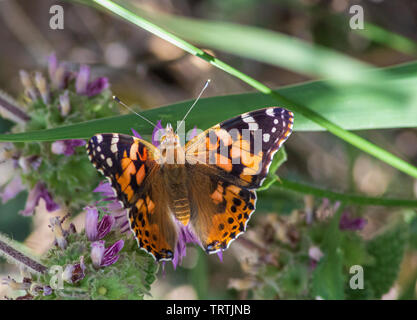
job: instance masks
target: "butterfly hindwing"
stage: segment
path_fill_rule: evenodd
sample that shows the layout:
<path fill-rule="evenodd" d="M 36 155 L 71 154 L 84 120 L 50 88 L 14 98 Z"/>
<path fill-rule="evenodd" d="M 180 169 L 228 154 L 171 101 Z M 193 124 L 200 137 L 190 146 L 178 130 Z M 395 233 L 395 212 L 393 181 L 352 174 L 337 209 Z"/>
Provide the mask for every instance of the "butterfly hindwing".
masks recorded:
<path fill-rule="evenodd" d="M 256 201 L 256 195 L 255 191 L 246 189 L 226 181 L 219 177 L 210 173 L 210 169 L 198 164 L 189 170 L 190 179 L 189 192 L 193 204 L 191 218 L 191 223 L 194 231 L 198 237 L 203 248 L 209 253 L 214 253 L 228 248 L 232 241 L 245 232 L 247 224 L 251 216 L 255 209 Z"/>
<path fill-rule="evenodd" d="M 205 131 L 186 144 L 186 153 L 187 161 L 194 163 L 201 163 L 216 169 L 218 174 L 228 181 L 250 189 L 255 189 L 260 187 L 268 172 L 273 156 L 279 149 L 291 133 L 293 124 L 293 113 L 283 108 L 271 107 L 243 114 L 239 116 L 225 121 Z"/>
<path fill-rule="evenodd" d="M 149 179 L 145 184 L 144 191 L 134 205 L 128 209 L 128 216 L 130 223 L 131 229 L 134 234 L 140 248 L 151 254 L 157 261 L 162 260 L 172 260 L 177 240 L 178 230 L 168 206 L 167 197 L 168 197 L 162 176 L 157 170 L 153 170 L 150 174 Z"/>

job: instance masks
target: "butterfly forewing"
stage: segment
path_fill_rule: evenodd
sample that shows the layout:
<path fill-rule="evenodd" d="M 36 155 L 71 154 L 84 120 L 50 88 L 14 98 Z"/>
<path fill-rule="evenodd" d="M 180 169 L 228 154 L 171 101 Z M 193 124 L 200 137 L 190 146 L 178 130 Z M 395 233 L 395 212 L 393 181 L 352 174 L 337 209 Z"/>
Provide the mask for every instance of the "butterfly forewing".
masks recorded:
<path fill-rule="evenodd" d="M 189 162 L 204 164 L 218 171 L 218 174 L 228 181 L 254 190 L 259 187 L 267 175 L 273 156 L 279 149 L 292 132 L 293 122 L 293 113 L 283 108 L 271 107 L 244 114 L 225 121 L 207 130 L 196 137 L 186 145 L 186 157 Z"/>
<path fill-rule="evenodd" d="M 115 134 L 99 134 L 92 137 L 87 144 L 87 152 L 91 162 L 110 182 L 117 198 L 127 210 L 130 227 L 136 238 L 140 248 L 150 253 L 157 260 L 168 260 L 172 259 L 177 236 L 176 227 L 171 218 L 166 200 L 165 188 L 159 172 L 160 167 L 156 160 L 159 156 L 159 150 L 147 142 L 131 136 L 113 133 Z"/>

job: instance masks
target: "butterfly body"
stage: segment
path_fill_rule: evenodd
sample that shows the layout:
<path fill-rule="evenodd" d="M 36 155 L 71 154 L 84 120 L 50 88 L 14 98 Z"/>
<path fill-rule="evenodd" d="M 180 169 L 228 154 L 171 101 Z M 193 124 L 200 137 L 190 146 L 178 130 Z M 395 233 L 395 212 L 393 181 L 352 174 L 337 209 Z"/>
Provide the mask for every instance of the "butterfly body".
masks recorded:
<path fill-rule="evenodd" d="M 92 137 L 87 144 L 87 151 L 90 159 L 94 165 L 110 182 L 118 198 L 127 210 L 131 229 L 138 242 L 139 247 L 148 252 L 157 260 L 169 260 L 173 258 L 181 228 L 188 228 L 196 237 L 207 253 L 212 253 L 227 249 L 234 239 L 244 232 L 256 204 L 256 190 L 262 183 L 266 176 L 274 154 L 291 133 L 293 122 L 293 113 L 285 109 L 272 107 L 244 114 L 225 121 L 203 132 L 195 137 L 184 146 L 180 145 L 179 138 L 168 124 L 158 148 L 146 141 L 135 137 L 116 133 L 98 134 Z"/>

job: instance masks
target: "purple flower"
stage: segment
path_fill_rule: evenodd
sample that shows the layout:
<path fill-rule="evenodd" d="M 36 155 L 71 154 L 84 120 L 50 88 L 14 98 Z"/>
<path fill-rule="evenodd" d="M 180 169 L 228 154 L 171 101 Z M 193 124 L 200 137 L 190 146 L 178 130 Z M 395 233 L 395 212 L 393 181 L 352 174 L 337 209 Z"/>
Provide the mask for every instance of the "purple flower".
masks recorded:
<path fill-rule="evenodd" d="M 220 252 L 217 252 L 218 257 L 221 263 L 222 261 L 223 263 L 223 251 L 218 251 Z"/>
<path fill-rule="evenodd" d="M 164 133 L 164 128 L 162 127 L 161 120 L 159 120 L 153 131 L 152 136 L 152 144 L 157 147 L 159 146 L 161 138 Z M 133 135 L 138 138 L 142 139 L 142 138 L 138 132 L 132 128 L 131 128 Z"/>
<path fill-rule="evenodd" d="M 177 223 L 179 230 L 178 238 L 176 247 L 174 251 L 174 255 L 172 261 L 174 269 L 181 263 L 183 259 L 186 255 L 186 245 L 189 243 L 197 244 L 201 246 L 201 244 L 198 238 L 192 230 L 189 223 L 186 227 L 181 223 L 178 220 Z M 223 261 L 223 251 L 219 251 L 217 254 L 220 260 Z"/>
<path fill-rule="evenodd" d="M 84 95 L 91 97 L 101 93 L 101 92 L 109 87 L 108 79 L 104 77 L 100 77 L 96 79 L 89 83 L 90 75 L 90 68 L 86 65 L 81 65 L 78 73 L 76 79 L 76 93 Z"/>
<path fill-rule="evenodd" d="M 120 203 L 115 195 L 110 183 L 106 182 L 100 182 L 99 186 L 92 192 L 102 193 L 100 194 L 105 198 L 98 202 L 107 202 L 104 207 L 105 207 L 106 211 L 110 212 L 115 219 L 115 226 L 123 233 L 124 233 L 130 230 L 129 223 L 126 211 Z"/>
<path fill-rule="evenodd" d="M 138 132 L 132 128 L 131 129 L 131 130 L 133 134 L 136 138 L 142 139 L 142 138 Z"/>
<path fill-rule="evenodd" d="M 51 287 L 47 285 L 45 286 L 43 286 L 43 296 L 47 296 L 52 294 L 53 291 Z"/>
<path fill-rule="evenodd" d="M 85 226 L 86 234 L 89 241 L 96 241 L 103 238 L 107 234 L 110 232 L 115 222 L 115 218 L 109 215 L 104 215 L 99 224 L 98 221 L 99 215 L 97 209 L 93 207 L 87 207 L 86 210 L 87 210 Z"/>
<path fill-rule="evenodd" d="M 350 211 L 344 211 L 340 219 L 339 226 L 340 230 L 350 230 L 354 231 L 361 230 L 364 228 L 367 223 L 367 220 L 363 218 L 352 218 L 351 215 Z"/>
<path fill-rule="evenodd" d="M 46 209 L 50 212 L 54 211 L 59 209 L 59 205 L 54 202 L 50 194 L 47 190 L 44 184 L 39 181 L 35 186 L 29 193 L 26 203 L 25 209 L 22 211 L 20 211 L 20 215 L 29 216 L 33 215 L 35 209 L 39 203 L 41 197 L 45 201 L 46 205 Z"/>
<path fill-rule="evenodd" d="M 86 95 L 89 97 L 91 97 L 101 93 L 103 91 L 109 87 L 109 82 L 107 78 L 105 77 L 99 77 L 93 81 L 89 83 L 88 82 Z"/>
<path fill-rule="evenodd" d="M 152 144 L 157 147 L 159 146 L 160 142 L 161 139 L 165 131 L 163 127 L 162 128 L 161 120 L 159 120 L 153 131 L 152 136 Z"/>
<path fill-rule="evenodd" d="M 111 246 L 105 249 L 105 241 L 103 240 L 92 242 L 91 247 L 91 257 L 93 264 L 95 268 L 105 267 L 114 264 L 118 260 L 120 256 L 118 254 L 124 246 L 124 240 L 119 240 Z"/>
<path fill-rule="evenodd" d="M 52 53 L 48 58 L 48 73 L 53 87 L 59 89 L 63 89 L 67 87 L 69 82 L 73 76 L 72 72 L 68 71 L 64 63 L 58 63 L 55 53 Z"/>
<path fill-rule="evenodd" d="M 106 198 L 114 196 L 114 192 L 109 182 L 105 181 L 101 181 L 97 187 L 93 190 L 93 192 L 102 193 L 102 196 L 105 196 Z"/>
<path fill-rule="evenodd" d="M 42 161 L 41 157 L 40 157 L 36 155 L 32 155 L 34 156 L 23 157 L 23 156 L 18 159 L 17 162 L 19 166 L 22 170 L 24 173 L 28 173 L 31 170 L 37 170 L 39 167 Z"/>
<path fill-rule="evenodd" d="M 33 296 L 39 296 L 41 293 L 43 296 L 47 296 L 51 294 L 52 293 L 52 289 L 50 286 L 39 283 L 33 282 L 29 290 L 29 294 L 30 294 Z"/>
<path fill-rule="evenodd" d="M 58 65 L 58 63 L 57 58 L 55 53 L 54 52 L 49 55 L 47 60 L 48 64 L 48 70 L 49 78 L 52 80 L 56 72 Z"/>
<path fill-rule="evenodd" d="M 320 248 L 316 246 L 311 246 L 309 249 L 308 253 L 310 260 L 310 267 L 312 270 L 315 269 L 315 268 L 320 260 L 324 255 Z"/>
<path fill-rule="evenodd" d="M 189 132 L 188 136 L 188 140 L 190 140 L 197 136 L 198 134 L 202 132 L 201 130 L 197 129 L 196 125 L 192 130 L 193 131 Z"/>
<path fill-rule="evenodd" d="M 90 68 L 86 65 L 81 65 L 78 73 L 76 77 L 76 81 L 75 85 L 76 91 L 79 94 L 83 94 L 84 96 L 87 92 L 87 88 L 90 76 Z"/>
<path fill-rule="evenodd" d="M 55 154 L 64 154 L 65 156 L 69 156 L 73 155 L 75 151 L 75 147 L 83 146 L 86 144 L 85 140 L 77 139 L 74 139 L 70 140 L 63 140 L 55 141 L 51 146 L 51 151 Z"/>
<path fill-rule="evenodd" d="M 189 243 L 200 244 L 199 240 L 198 239 L 192 231 L 189 225 L 185 226 L 181 223 L 177 221 L 177 226 L 178 224 L 179 230 L 178 239 L 176 247 L 174 251 L 174 255 L 172 261 L 172 263 L 174 267 L 174 269 L 181 263 L 186 254 L 186 244 Z"/>
<path fill-rule="evenodd" d="M 85 276 L 85 271 L 86 267 L 84 263 L 84 257 L 82 256 L 80 257 L 80 261 L 79 263 L 71 264 L 67 265 L 62 275 L 62 279 L 67 282 L 71 284 L 74 284 L 82 280 Z"/>
<path fill-rule="evenodd" d="M 22 191 L 26 189 L 25 188 L 22 183 L 21 179 L 19 175 L 16 175 L 4 188 L 0 193 L 0 197 L 2 201 L 2 203 L 6 203 L 8 201 L 13 198 Z"/>

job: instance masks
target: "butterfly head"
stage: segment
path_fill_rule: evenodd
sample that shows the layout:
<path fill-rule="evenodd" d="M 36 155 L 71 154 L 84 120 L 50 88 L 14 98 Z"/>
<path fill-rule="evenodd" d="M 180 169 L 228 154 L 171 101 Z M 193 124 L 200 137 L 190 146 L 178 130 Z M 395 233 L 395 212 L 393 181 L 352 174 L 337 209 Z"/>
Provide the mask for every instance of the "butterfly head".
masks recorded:
<path fill-rule="evenodd" d="M 165 129 L 164 133 L 161 138 L 161 146 L 162 148 L 171 147 L 176 147 L 180 145 L 180 141 L 179 136 L 175 133 L 171 124 L 169 123 L 168 123 Z"/>

